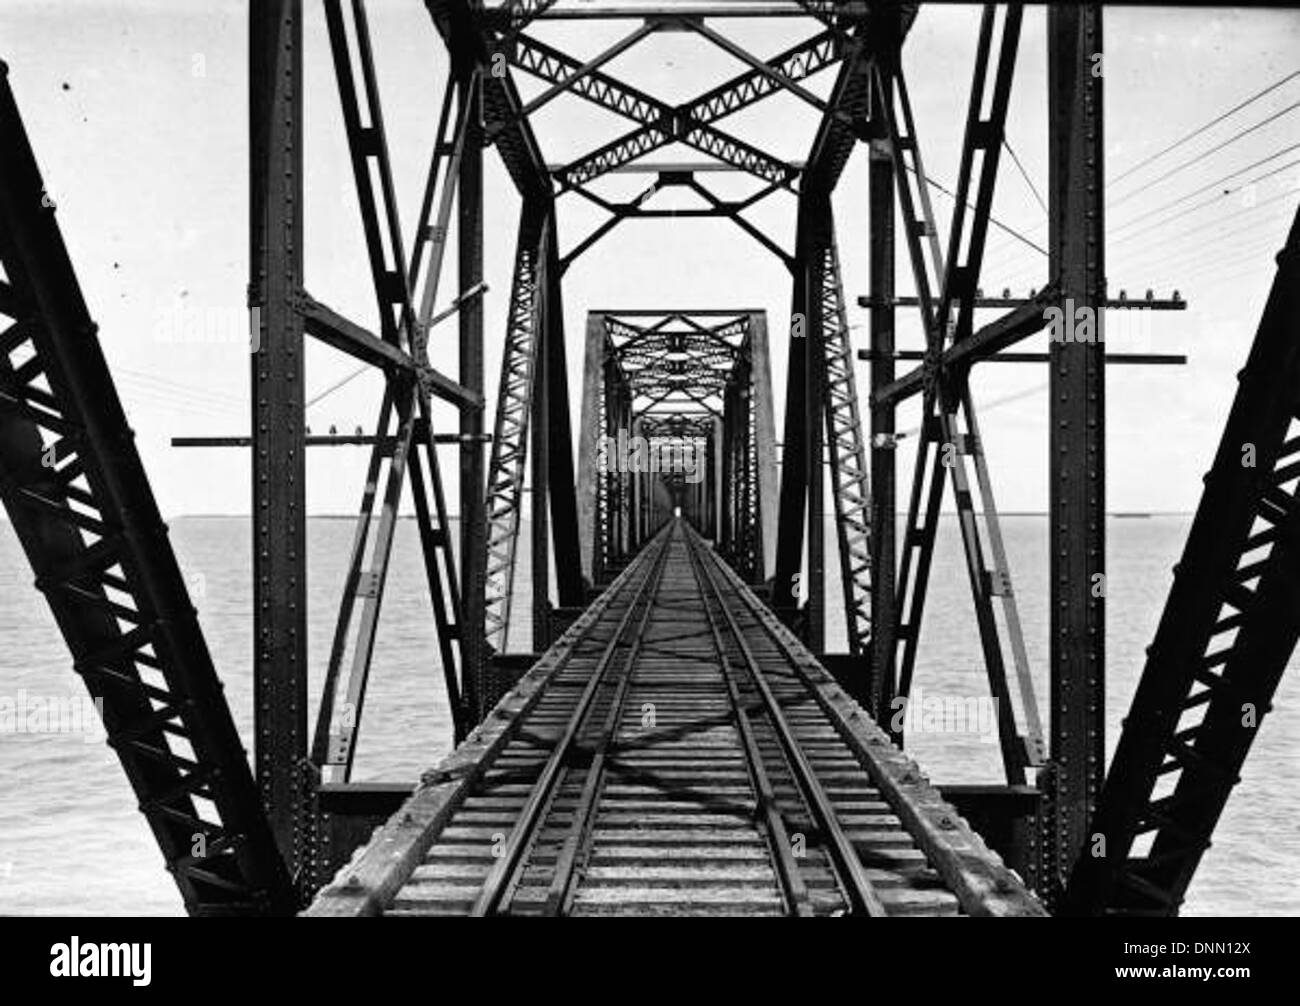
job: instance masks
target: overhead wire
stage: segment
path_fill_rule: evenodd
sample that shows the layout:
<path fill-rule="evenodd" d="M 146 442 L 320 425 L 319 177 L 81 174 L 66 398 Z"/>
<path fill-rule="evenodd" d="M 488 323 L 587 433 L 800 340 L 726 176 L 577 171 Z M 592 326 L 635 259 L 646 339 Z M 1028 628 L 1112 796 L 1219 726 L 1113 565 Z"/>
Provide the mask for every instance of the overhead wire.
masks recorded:
<path fill-rule="evenodd" d="M 1112 234 L 1123 231 L 1139 221 L 1180 204 L 1206 191 L 1213 189 L 1234 177 L 1270 161 L 1300 148 L 1299 141 L 1218 178 L 1176 199 L 1147 211 L 1120 224 L 1111 230 Z M 1300 162 L 1293 161 L 1283 167 L 1283 169 Z"/>
<path fill-rule="evenodd" d="M 1004 135 L 1003 145 L 1012 159 L 1020 174 L 1045 214 L 1048 214 L 1048 207 L 1017 155 Z"/>
<path fill-rule="evenodd" d="M 124 380 L 145 383 L 190 399 L 202 399 L 230 407 L 246 407 L 247 398 L 214 389 L 200 388 L 146 372 L 124 367 L 115 367 L 113 372 Z"/>
<path fill-rule="evenodd" d="M 1300 99 L 1285 108 L 1252 125 L 1191 158 L 1116 200 L 1111 206 L 1113 209 L 1167 179 L 1250 134 L 1300 107 Z"/>
<path fill-rule="evenodd" d="M 1300 197 L 1300 192 L 1283 191 L 1225 216 L 1218 216 L 1171 234 L 1161 234 L 1158 243 L 1152 240 L 1150 247 L 1125 248 L 1126 238 L 1140 236 L 1135 232 L 1113 243 L 1119 249 L 1114 251 L 1108 241 L 1108 272 L 1115 277 L 1121 269 L 1125 271 L 1152 266 L 1163 269 L 1173 263 L 1191 260 L 1194 264 L 1198 257 L 1220 253 L 1223 240 L 1253 230 L 1261 230 L 1276 222 L 1274 218 L 1252 219 L 1243 226 L 1231 227 L 1216 235 L 1214 247 L 1193 249 L 1170 255 L 1170 245 L 1208 228 L 1234 223 L 1246 216 L 1253 216 L 1257 210 L 1266 207 L 1290 196 Z M 1034 276 L 1034 266 L 1026 263 L 1013 268 L 1001 282 L 1013 287 Z M 1175 222 L 1183 216 L 1166 221 L 1160 221 L 1162 225 Z"/>
<path fill-rule="evenodd" d="M 1049 388 L 1049 383 L 1044 382 L 1025 389 L 984 402 L 977 403 L 980 416 L 986 415 L 990 411 L 1004 405 L 1041 393 Z M 901 438 L 914 436 L 922 431 L 922 427 L 918 426 L 900 432 L 896 435 Z"/>
<path fill-rule="evenodd" d="M 1139 253 L 1138 262 L 1153 255 L 1168 256 L 1170 242 L 1180 240 L 1211 227 L 1220 226 L 1230 221 L 1252 214 L 1280 200 L 1296 196 L 1294 192 L 1282 191 L 1269 198 L 1259 201 L 1253 206 L 1244 209 L 1228 218 L 1215 218 L 1178 232 L 1162 236 L 1160 246 L 1148 248 Z M 1214 252 L 1212 247 L 1205 250 L 1206 255 Z"/>
<path fill-rule="evenodd" d="M 1179 274 L 1179 283 L 1185 283 L 1197 280 L 1206 275 L 1213 274 L 1216 278 L 1228 275 L 1224 270 L 1233 270 L 1230 274 L 1235 276 L 1239 272 L 1246 274 L 1258 271 L 1276 268 L 1275 254 L 1285 245 L 1286 230 L 1285 226 L 1267 236 L 1267 240 L 1252 242 L 1235 249 L 1234 254 L 1241 257 L 1233 260 L 1199 263 L 1193 263 L 1193 267 Z M 1244 261 L 1247 256 L 1251 261 Z"/>
<path fill-rule="evenodd" d="M 1258 245 L 1279 240 L 1278 234 L 1284 235 L 1287 225 L 1285 220 L 1270 219 L 1250 222 L 1245 226 L 1230 229 L 1217 236 L 1214 248 L 1216 259 L 1212 264 L 1221 264 L 1225 256 L 1241 253 Z M 1198 248 L 1183 251 L 1161 259 L 1157 267 L 1166 270 L 1197 265 L 1206 253 L 1204 249 Z M 1146 258 L 1145 254 L 1133 258 L 1118 256 L 1112 257 L 1112 261 L 1124 262 L 1124 268 L 1132 268 L 1131 263 L 1140 263 Z M 1232 239 L 1243 236 L 1247 238 L 1233 243 Z"/>
<path fill-rule="evenodd" d="M 1047 251 L 1036 243 L 1014 229 L 1003 223 L 990 213 L 989 218 L 990 222 L 1003 231 L 1044 256 L 1048 255 Z M 956 202 L 957 197 L 955 193 L 927 173 L 924 180 L 934 188 Z M 968 209 L 974 210 L 976 206 L 968 201 L 966 205 Z M 915 174 L 915 168 L 907 164 L 907 169 Z"/>
<path fill-rule="evenodd" d="M 1157 221 L 1137 230 L 1113 239 L 1108 234 L 1108 248 L 1118 246 L 1150 232 L 1159 229 L 1200 210 L 1220 205 L 1222 200 L 1238 192 L 1244 191 L 1257 183 L 1293 166 L 1300 165 L 1300 158 L 1271 171 L 1257 176 L 1249 181 L 1216 194 L 1199 204 L 1181 212 L 1166 220 Z M 1253 206 L 1245 206 L 1244 209 L 1249 209 Z"/>
<path fill-rule="evenodd" d="M 368 364 L 363 364 L 332 385 L 324 389 L 306 402 L 304 406 L 304 410 L 313 406 L 329 395 L 337 391 L 368 370 L 374 369 Z"/>
<path fill-rule="evenodd" d="M 1216 125 L 1300 75 L 1300 70 L 1294 71 L 1241 102 L 1237 105 L 1192 131 L 1176 141 L 1132 166 L 1123 173 L 1111 180 L 1111 184 L 1117 184 L 1142 168 L 1176 149 L 1192 139 Z"/>
<path fill-rule="evenodd" d="M 1168 153 L 1182 146 L 1187 142 L 1286 84 L 1300 75 L 1300 69 L 1288 74 L 1201 125 L 1187 134 L 1129 168 L 1110 182 L 1112 186 Z M 1198 156 L 1203 157 L 1226 147 L 1295 109 L 1300 103 L 1297 102 L 1238 133 Z M 1150 181 L 1116 200 L 1106 203 L 1109 210 L 1176 174 L 1197 160 L 1195 158 Z M 1297 148 L 1298 144 L 1285 148 L 1226 175 L 1218 181 L 1226 180 Z M 1025 255 L 1024 249 L 1016 249 L 1010 253 L 1014 261 Z M 1031 233 L 1045 226 L 1047 222 L 1041 222 L 1030 228 Z M 1206 185 L 1194 193 L 1174 201 L 1179 202 L 1205 189 Z M 1134 221 L 1130 220 L 1120 227 L 1130 226 Z"/>

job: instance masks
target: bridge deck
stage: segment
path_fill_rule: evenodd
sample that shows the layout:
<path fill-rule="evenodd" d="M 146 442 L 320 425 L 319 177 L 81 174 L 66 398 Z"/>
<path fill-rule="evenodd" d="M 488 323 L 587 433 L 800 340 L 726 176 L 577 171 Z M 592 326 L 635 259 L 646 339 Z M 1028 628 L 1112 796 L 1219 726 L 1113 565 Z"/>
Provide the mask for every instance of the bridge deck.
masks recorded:
<path fill-rule="evenodd" d="M 1044 915 L 1039 903 L 829 675 L 684 522 L 674 521 L 658 536 L 521 681 L 471 737 L 433 771 L 306 912 L 311 916 L 493 914 Z"/>

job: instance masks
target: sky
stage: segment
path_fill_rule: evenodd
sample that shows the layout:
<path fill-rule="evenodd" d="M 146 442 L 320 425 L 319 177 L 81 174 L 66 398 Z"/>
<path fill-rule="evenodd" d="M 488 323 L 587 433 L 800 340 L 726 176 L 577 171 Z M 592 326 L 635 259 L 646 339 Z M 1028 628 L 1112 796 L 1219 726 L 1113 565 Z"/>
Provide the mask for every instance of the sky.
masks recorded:
<path fill-rule="evenodd" d="M 247 284 L 247 14 L 245 4 L 220 0 L 1 0 L 0 48 L 76 269 L 164 514 L 248 512 L 247 449 L 173 449 L 171 437 L 248 433 Z M 1300 201 L 1300 11 L 1122 7 L 1105 12 L 1107 271 L 1111 292 L 1179 291 L 1189 308 L 1111 333 L 1112 351 L 1187 353 L 1186 367 L 1113 366 L 1108 370 L 1108 508 L 1119 511 L 1193 510 L 1271 282 L 1274 254 Z M 586 312 L 597 309 L 755 307 L 768 311 L 780 429 L 791 277 L 779 261 L 727 220 L 626 221 L 579 259 L 565 277 L 564 300 L 576 423 Z M 306 287 L 312 295 L 373 330 L 375 310 L 321 6 L 305 2 Z M 1006 134 L 1024 173 L 1003 152 L 993 216 L 1022 237 L 994 230 L 981 283 L 985 290 L 1024 292 L 1046 280 L 1046 214 L 1038 199 L 1047 183 L 1044 9 L 1027 9 Z M 446 76 L 448 56 L 420 0 L 372 0 L 368 7 L 393 168 L 408 249 Z M 979 19 L 975 6 L 924 6 L 906 44 L 904 62 L 928 173 L 947 187 L 955 181 Z M 1046 366 L 990 363 L 975 371 L 974 388 L 999 507 L 1007 511 L 1042 511 L 1047 500 Z M 684 101 L 742 70 L 742 64 L 698 35 L 660 34 L 614 60 L 607 70 L 668 102 Z M 490 409 L 495 401 L 519 202 L 496 156 L 486 159 L 486 330 Z M 860 146 L 843 174 L 834 202 L 854 348 L 866 346 L 867 226 L 865 150 Z M 544 107 L 533 123 L 547 161 L 566 161 L 629 129 L 627 121 L 567 95 Z M 806 158 L 817 114 L 796 97 L 781 94 L 718 124 L 790 161 Z M 353 513 L 363 488 L 364 451 L 323 447 L 310 454 L 308 503 L 311 513 Z M 312 432 L 371 430 L 378 410 L 379 382 L 366 374 L 310 407 Z M 531 32 L 579 58 L 593 56 L 637 25 L 619 22 L 539 23 Z M 810 19 L 779 19 L 756 24 L 719 19 L 713 26 L 766 58 L 816 31 Z M 306 362 L 309 398 L 355 370 L 352 360 L 312 343 Z M 794 199 L 776 195 L 748 217 L 788 250 L 793 244 Z M 569 250 L 603 217 L 569 194 L 560 200 L 560 249 Z M 456 374 L 455 325 L 436 330 L 430 354 L 436 367 Z M 629 198 L 647 184 L 647 176 L 618 175 L 592 186 L 605 196 Z M 713 173 L 700 178 L 728 198 L 751 189 L 744 179 Z M 900 348 L 922 345 L 918 321 L 900 308 Z M 1268 88 L 1268 92 L 1171 150 L 1167 147 Z M 688 206 L 689 197 L 669 190 L 647 206 Z M 455 453 L 443 462 L 449 500 L 456 500 Z M 699 161 L 704 155 L 669 147 L 653 159 Z M 910 293 L 909 268 L 899 241 L 899 293 Z M 952 202 L 935 193 L 940 228 L 946 231 Z M 833 70 L 806 84 L 817 95 L 829 93 Z M 900 455 L 900 486 L 910 479 L 910 448 Z M 454 429 L 454 415 L 440 406 L 439 429 Z M 858 362 L 859 394 L 869 383 L 868 363 Z M 526 100 L 543 87 L 520 74 Z M 441 290 L 454 291 L 454 255 Z M 914 426 L 915 411 L 902 411 L 898 428 Z"/>

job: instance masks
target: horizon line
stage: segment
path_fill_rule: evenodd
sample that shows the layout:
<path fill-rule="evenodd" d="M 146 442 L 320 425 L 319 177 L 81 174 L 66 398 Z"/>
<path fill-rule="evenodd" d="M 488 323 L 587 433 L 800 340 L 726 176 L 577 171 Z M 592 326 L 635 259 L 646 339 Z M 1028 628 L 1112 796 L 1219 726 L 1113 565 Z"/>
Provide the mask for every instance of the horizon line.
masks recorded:
<path fill-rule="evenodd" d="M 1157 516 L 1194 516 L 1195 510 L 1153 510 L 1125 509 L 1105 511 L 1108 517 L 1138 518 Z M 188 519 L 249 519 L 251 514 L 244 512 L 224 513 L 181 513 L 165 515 L 163 520 Z M 1048 510 L 999 510 L 998 517 L 1050 516 Z M 357 519 L 360 515 L 353 513 L 325 513 L 308 513 L 307 519 Z M 398 520 L 416 520 L 416 514 L 399 514 Z M 940 516 L 953 516 L 957 514 L 956 510 L 943 509 Z M 460 514 L 449 514 L 447 520 L 460 520 Z M 827 512 L 822 516 L 834 519 L 834 512 Z M 906 511 L 896 511 L 899 517 L 906 516 Z M 977 510 L 979 516 L 984 517 L 986 512 Z"/>

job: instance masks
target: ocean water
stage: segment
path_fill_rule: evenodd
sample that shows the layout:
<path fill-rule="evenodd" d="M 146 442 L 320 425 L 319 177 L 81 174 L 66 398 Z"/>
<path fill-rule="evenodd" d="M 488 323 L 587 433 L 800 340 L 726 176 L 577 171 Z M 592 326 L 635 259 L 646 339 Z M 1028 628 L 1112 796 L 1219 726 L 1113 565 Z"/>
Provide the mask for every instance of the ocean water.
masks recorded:
<path fill-rule="evenodd" d="M 100 738 L 72 733 L 0 733 L 0 914 L 180 914 L 180 902 L 117 761 Z M 1300 689 L 1293 667 L 1285 678 L 1187 898 L 1185 915 L 1300 915 Z M 410 781 L 449 750 L 450 728 L 415 529 L 406 521 L 399 528 L 360 734 L 354 779 Z M 1111 751 L 1164 601 L 1189 522 L 1185 516 L 1157 516 L 1109 521 L 1107 740 Z M 246 746 L 252 738 L 250 551 L 247 520 L 232 518 L 182 518 L 172 522 L 172 539 L 194 593 L 204 629 Z M 68 698 L 82 695 L 64 646 L 8 524 L 0 526 L 0 697 Z M 987 694 L 957 529 L 947 520 L 941 527 L 915 685 L 934 694 Z M 1041 714 L 1047 723 L 1047 521 L 1041 516 L 1014 516 L 1005 519 L 1005 533 Z M 352 533 L 351 520 L 315 519 L 309 523 L 311 664 L 323 673 Z M 975 735 L 917 734 L 908 745 L 936 783 L 1000 781 L 997 747 Z M 831 582 L 828 638 L 833 649 L 843 633 L 843 616 L 834 603 L 838 586 Z M 526 612 L 528 549 L 522 547 L 517 611 Z M 318 695 L 321 672 L 313 677 L 313 705 Z"/>

